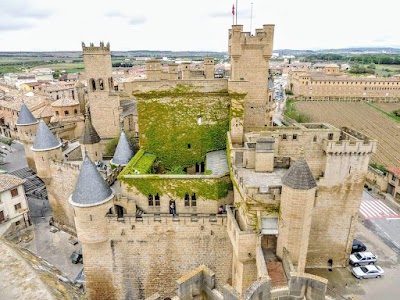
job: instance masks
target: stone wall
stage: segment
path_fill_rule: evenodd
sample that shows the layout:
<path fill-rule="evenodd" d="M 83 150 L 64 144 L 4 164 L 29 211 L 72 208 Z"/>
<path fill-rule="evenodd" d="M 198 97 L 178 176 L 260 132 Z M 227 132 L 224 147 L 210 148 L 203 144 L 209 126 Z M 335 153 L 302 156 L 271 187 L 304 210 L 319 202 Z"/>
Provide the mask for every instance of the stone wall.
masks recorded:
<path fill-rule="evenodd" d="M 53 175 L 51 181 L 46 186 L 49 200 L 52 211 L 52 216 L 57 226 L 66 231 L 75 232 L 75 228 L 74 215 L 72 207 L 68 201 L 74 190 L 80 170 L 78 165 L 71 164 L 53 161 L 50 161 L 50 170 Z"/>
<path fill-rule="evenodd" d="M 214 270 L 216 281 L 222 285 L 229 281 L 232 262 L 232 248 L 226 230 L 226 217 L 217 217 L 215 222 L 208 218 L 180 218 L 178 222 L 170 217 L 155 218 L 150 216 L 139 219 L 128 217 L 121 219 L 114 217 L 109 217 L 108 231 L 111 242 L 111 255 L 109 259 L 112 266 L 116 288 L 118 292 L 118 299 L 143 299 L 157 292 L 163 295 L 169 295 L 176 290 L 176 280 L 182 276 L 203 264 Z M 96 256 L 101 260 L 107 260 L 107 257 L 96 251 L 85 255 Z"/>

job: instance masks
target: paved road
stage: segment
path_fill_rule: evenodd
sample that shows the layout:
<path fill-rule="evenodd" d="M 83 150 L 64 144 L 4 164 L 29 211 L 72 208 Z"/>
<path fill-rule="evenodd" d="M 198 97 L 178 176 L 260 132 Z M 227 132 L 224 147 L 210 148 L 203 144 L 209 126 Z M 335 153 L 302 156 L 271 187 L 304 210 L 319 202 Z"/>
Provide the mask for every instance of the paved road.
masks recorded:
<path fill-rule="evenodd" d="M 9 146 L 4 146 L 7 148 L 2 150 L 8 154 L 4 157 L 4 164 L 0 164 L 0 169 L 2 169 L 6 170 L 10 172 L 21 169 L 27 166 L 26 156 L 25 153 L 24 149 L 23 144 L 18 141 L 14 141 L 14 142 L 11 146 L 11 152 Z M 5 144 L 0 143 L 0 146 L 3 146 Z"/>
<path fill-rule="evenodd" d="M 364 191 L 360 211 L 360 216 L 366 227 L 367 227 L 376 234 L 390 247 L 400 255 L 400 207 L 389 201 L 382 199 L 377 196 Z"/>

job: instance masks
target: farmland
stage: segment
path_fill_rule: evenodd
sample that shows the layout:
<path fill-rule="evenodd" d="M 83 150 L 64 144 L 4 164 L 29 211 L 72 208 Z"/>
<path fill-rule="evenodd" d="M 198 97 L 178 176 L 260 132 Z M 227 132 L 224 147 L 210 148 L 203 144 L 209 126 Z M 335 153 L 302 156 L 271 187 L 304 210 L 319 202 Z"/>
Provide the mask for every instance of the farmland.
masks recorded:
<path fill-rule="evenodd" d="M 300 101 L 295 103 L 295 106 L 298 111 L 308 114 L 311 118 L 313 122 L 321 122 L 330 123 L 338 127 L 348 126 L 355 129 L 378 141 L 378 145 L 377 152 L 372 157 L 373 162 L 387 166 L 391 166 L 400 167 L 400 122 L 397 122 L 368 104 L 359 102 L 308 102 Z"/>

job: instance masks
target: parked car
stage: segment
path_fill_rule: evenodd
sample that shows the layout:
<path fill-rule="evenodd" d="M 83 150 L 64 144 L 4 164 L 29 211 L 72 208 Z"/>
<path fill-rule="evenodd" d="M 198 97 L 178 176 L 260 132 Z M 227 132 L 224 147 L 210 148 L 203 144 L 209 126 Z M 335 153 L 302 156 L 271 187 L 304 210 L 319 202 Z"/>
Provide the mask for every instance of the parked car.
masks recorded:
<path fill-rule="evenodd" d="M 354 276 L 360 279 L 369 278 L 378 278 L 384 275 L 384 271 L 381 267 L 374 265 L 369 265 L 365 266 L 357 267 L 352 268 L 352 272 Z"/>
<path fill-rule="evenodd" d="M 351 253 L 358 252 L 362 252 L 367 250 L 367 248 L 363 243 L 356 239 L 354 239 L 353 242 L 352 249 Z"/>
<path fill-rule="evenodd" d="M 376 256 L 370 252 L 357 252 L 355 253 L 350 255 L 350 264 L 356 266 L 366 265 L 375 263 L 377 259 L 377 256 Z"/>

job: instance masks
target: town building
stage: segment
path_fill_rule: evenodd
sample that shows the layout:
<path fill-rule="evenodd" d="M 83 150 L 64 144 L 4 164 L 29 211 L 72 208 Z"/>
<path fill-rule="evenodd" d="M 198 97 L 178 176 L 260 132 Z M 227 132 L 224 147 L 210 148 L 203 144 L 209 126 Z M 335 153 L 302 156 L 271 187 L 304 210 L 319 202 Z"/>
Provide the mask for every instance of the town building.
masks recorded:
<path fill-rule="evenodd" d="M 388 181 L 387 193 L 388 193 L 393 196 L 393 198 L 397 200 L 398 201 L 400 201 L 400 168 L 390 167 L 388 168 L 387 169 L 388 173 L 387 177 Z"/>
<path fill-rule="evenodd" d="M 341 73 L 338 66 L 333 64 L 323 65 L 323 71 L 307 70 L 302 69 L 298 70 L 292 69 L 289 74 L 288 83 L 288 87 L 294 94 L 293 98 L 299 100 L 313 100 L 322 101 L 326 100 L 345 101 L 361 101 L 384 102 L 396 102 L 400 101 L 400 81 L 398 77 L 387 77 L 389 78 L 370 76 L 352 76 Z"/>
<path fill-rule="evenodd" d="M 13 175 L 7 174 L 0 174 L 0 236 L 3 236 L 7 234 L 12 234 L 20 230 L 31 226 L 31 223 L 29 215 L 29 210 L 23 184 L 26 181 Z"/>

